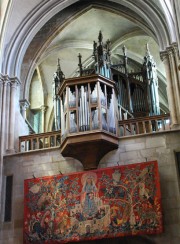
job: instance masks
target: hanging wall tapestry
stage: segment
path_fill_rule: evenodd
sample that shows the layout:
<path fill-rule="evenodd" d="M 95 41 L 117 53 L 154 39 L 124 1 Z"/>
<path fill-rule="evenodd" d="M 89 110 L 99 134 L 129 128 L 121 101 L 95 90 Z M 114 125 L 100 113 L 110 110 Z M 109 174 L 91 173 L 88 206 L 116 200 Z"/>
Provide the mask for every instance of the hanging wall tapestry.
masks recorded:
<path fill-rule="evenodd" d="M 58 175 L 32 179 L 25 180 L 24 217 L 24 243 L 64 243 L 72 241 L 91 240 L 103 238 L 109 238 L 129 235 L 156 234 L 162 232 L 162 218 L 160 198 L 160 188 L 157 162 L 147 162 L 135 164 L 82 172 L 64 175 Z"/>

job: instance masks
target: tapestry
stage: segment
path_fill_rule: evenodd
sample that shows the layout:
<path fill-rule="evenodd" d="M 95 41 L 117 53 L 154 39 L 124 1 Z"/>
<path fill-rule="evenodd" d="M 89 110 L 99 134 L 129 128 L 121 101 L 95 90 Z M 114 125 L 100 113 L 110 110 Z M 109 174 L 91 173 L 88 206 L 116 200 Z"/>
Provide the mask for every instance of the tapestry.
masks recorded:
<path fill-rule="evenodd" d="M 105 238 L 110 238 L 130 235 L 157 234 L 162 232 L 162 221 L 160 188 L 158 170 L 158 163 L 155 161 L 122 166 L 112 167 L 97 170 L 80 172 L 71 174 L 50 176 L 46 177 L 29 179 L 25 180 L 24 187 L 25 194 L 24 199 L 24 243 L 63 243 L 75 241 L 90 240 Z"/>

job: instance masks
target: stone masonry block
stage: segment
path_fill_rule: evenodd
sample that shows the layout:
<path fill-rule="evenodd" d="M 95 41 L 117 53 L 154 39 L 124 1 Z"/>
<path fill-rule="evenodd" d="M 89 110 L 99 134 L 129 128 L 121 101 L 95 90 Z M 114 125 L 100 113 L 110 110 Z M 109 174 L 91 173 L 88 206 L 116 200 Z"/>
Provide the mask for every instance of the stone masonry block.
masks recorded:
<path fill-rule="evenodd" d="M 147 148 L 149 149 L 144 149 L 139 151 L 140 156 L 145 159 L 147 158 L 148 161 L 148 158 L 153 157 L 151 156 L 156 157 L 157 156 L 156 149 L 154 148 Z"/>
<path fill-rule="evenodd" d="M 166 141 L 167 145 L 178 144 L 179 143 L 180 145 L 180 131 L 175 131 L 177 132 L 169 133 L 166 135 Z"/>
<path fill-rule="evenodd" d="M 163 203 L 163 208 L 165 211 L 168 210 L 180 208 L 180 197 L 178 196 L 169 198 L 164 198 L 162 199 Z"/>
<path fill-rule="evenodd" d="M 140 157 L 138 156 L 140 156 L 138 151 L 130 151 L 132 152 L 128 151 L 130 152 L 121 153 L 120 156 L 120 160 L 119 158 L 120 161 L 135 160 L 138 158 Z"/>
<path fill-rule="evenodd" d="M 179 196 L 179 187 L 176 181 L 169 181 L 165 182 L 167 181 L 165 180 L 162 181 L 162 177 L 160 175 L 161 194 L 163 199 L 164 198 L 171 198 Z"/>
<path fill-rule="evenodd" d="M 113 161 L 114 162 L 118 162 L 119 161 L 119 157 L 120 153 L 118 149 L 116 150 L 111 151 L 104 156 L 101 160 L 101 161 L 105 162 L 109 162 Z"/>
<path fill-rule="evenodd" d="M 176 181 L 177 179 L 177 169 L 175 165 L 173 164 L 168 164 L 170 165 L 160 166 L 159 167 L 159 171 L 161 178 L 162 183 L 166 183 L 168 181 Z"/>
<path fill-rule="evenodd" d="M 169 225 L 180 224 L 180 209 L 173 209 L 170 211 L 164 212 L 164 224 L 168 225 L 169 223 Z"/>
<path fill-rule="evenodd" d="M 154 148 L 154 147 L 156 148 L 161 147 L 165 147 L 166 143 L 165 136 L 163 135 L 159 136 L 150 136 L 146 138 L 146 148 Z"/>
<path fill-rule="evenodd" d="M 145 143 L 144 142 L 140 143 L 141 142 L 137 143 L 129 144 L 125 145 L 125 150 L 128 151 L 133 151 L 138 150 L 145 149 Z"/>

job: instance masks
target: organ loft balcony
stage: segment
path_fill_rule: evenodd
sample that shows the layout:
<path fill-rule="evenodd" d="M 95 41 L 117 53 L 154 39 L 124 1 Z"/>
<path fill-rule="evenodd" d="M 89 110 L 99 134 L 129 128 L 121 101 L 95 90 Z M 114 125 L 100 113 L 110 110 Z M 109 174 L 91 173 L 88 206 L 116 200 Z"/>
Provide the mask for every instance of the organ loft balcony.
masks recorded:
<path fill-rule="evenodd" d="M 55 147 L 59 147 L 63 156 L 76 158 L 82 163 L 85 169 L 92 169 L 97 168 L 99 162 L 102 157 L 110 151 L 118 148 L 118 142 L 120 138 L 132 136 L 138 136 L 160 132 L 169 131 L 171 123 L 169 112 L 160 107 L 158 87 L 158 75 L 155 60 L 151 54 L 147 43 L 144 59 L 140 68 L 136 71 L 136 65 L 128 59 L 126 46 L 121 47 L 123 52 L 118 63 L 111 62 L 111 45 L 109 40 L 103 43 L 103 37 L 100 30 L 97 43 L 94 40 L 92 58 L 94 60 L 91 65 L 84 67 L 81 58 L 81 54 L 78 55 L 79 63 L 77 64 L 79 77 L 65 79 L 64 72 L 61 70 L 59 58 L 56 72 L 54 74 L 52 86 L 53 90 L 53 101 L 54 111 L 55 131 L 20 137 L 19 148 L 21 152 Z"/>
<path fill-rule="evenodd" d="M 85 169 L 92 169 L 97 168 L 99 161 L 104 155 L 110 151 L 118 148 L 118 133 L 117 100 L 113 81 L 100 75 L 93 75 L 78 77 L 64 80 L 60 87 L 59 92 L 60 99 L 61 117 L 61 152 L 63 156 L 70 156 L 80 160 Z"/>

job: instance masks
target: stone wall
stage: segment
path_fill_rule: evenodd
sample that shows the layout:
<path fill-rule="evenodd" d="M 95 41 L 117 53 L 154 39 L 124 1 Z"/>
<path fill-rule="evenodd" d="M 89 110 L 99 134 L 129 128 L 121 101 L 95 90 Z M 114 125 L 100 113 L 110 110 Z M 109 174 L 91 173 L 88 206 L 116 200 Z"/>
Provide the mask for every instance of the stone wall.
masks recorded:
<path fill-rule="evenodd" d="M 162 201 L 164 229 L 164 234 L 157 236 L 153 236 L 154 243 L 163 244 L 178 244 L 180 241 L 180 196 L 179 179 L 179 175 L 177 169 L 176 161 L 176 157 L 175 153 L 180 151 L 180 131 L 171 131 L 171 132 L 147 135 L 135 137 L 124 138 L 119 140 L 119 149 L 111 152 L 106 155 L 101 161 L 99 167 L 107 167 L 119 164 L 124 165 L 141 162 L 157 160 L 158 162 L 160 178 Z"/>
<path fill-rule="evenodd" d="M 180 131 L 171 131 L 171 132 L 123 138 L 119 140 L 119 149 L 110 152 L 100 161 L 99 168 L 129 164 L 148 161 L 157 160 L 159 165 L 159 169 L 161 185 L 164 228 L 164 232 L 162 235 L 154 236 L 149 236 L 153 243 L 177 244 L 180 240 L 180 200 L 178 175 L 176 165 L 175 152 L 180 152 Z M 0 244 L 19 244 L 23 243 L 23 205 L 24 191 L 23 187 L 24 179 L 32 178 L 33 174 L 37 177 L 59 174 L 59 171 L 66 173 L 81 171 L 83 170 L 81 163 L 75 159 L 62 157 L 59 148 L 55 148 L 57 149 L 41 150 L 35 152 L 21 153 L 14 155 L 9 155 L 4 157 L 4 182 L 6 175 L 13 175 L 13 195 L 12 218 L 12 222 L 8 223 L 2 223 L 2 230 L 0 236 Z M 128 243 L 133 243 L 133 240 L 128 240 Z M 150 242 L 142 241 L 138 243 L 148 243 Z"/>

